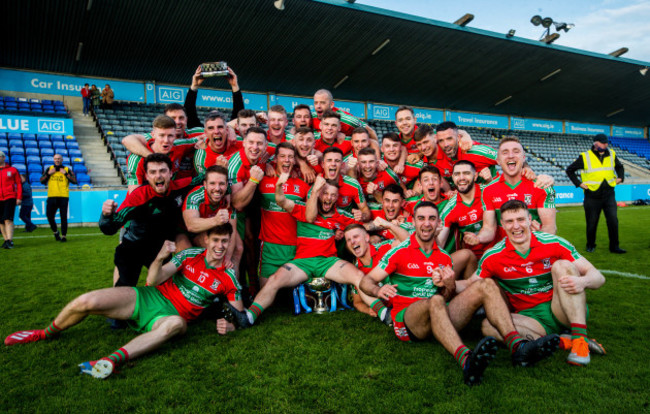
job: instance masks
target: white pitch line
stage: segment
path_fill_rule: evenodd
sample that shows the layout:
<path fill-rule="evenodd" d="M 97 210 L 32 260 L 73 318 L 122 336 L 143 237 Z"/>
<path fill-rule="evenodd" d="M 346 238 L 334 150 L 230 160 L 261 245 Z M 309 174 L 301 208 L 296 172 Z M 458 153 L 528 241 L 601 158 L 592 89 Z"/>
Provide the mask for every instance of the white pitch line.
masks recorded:
<path fill-rule="evenodd" d="M 22 236 L 14 237 L 14 239 L 27 239 L 48 238 L 52 238 L 54 237 L 51 233 L 50 235 L 30 236 Z M 104 234 L 100 233 L 85 233 L 83 234 L 68 234 L 67 237 L 74 237 L 72 238 L 79 236 L 104 236 Z"/>
<path fill-rule="evenodd" d="M 614 270 L 601 270 L 601 273 L 605 274 L 609 274 L 626 277 L 646 280 L 650 280 L 650 277 L 649 277 L 642 275 L 632 273 L 616 271 Z"/>

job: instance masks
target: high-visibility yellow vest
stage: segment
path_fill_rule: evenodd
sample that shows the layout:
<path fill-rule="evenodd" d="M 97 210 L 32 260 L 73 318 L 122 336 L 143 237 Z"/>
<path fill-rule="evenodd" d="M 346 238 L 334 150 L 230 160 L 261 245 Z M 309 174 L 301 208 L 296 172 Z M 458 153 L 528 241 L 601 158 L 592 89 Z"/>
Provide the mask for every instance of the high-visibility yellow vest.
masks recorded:
<path fill-rule="evenodd" d="M 589 190 L 594 191 L 598 190 L 604 179 L 612 187 L 616 187 L 615 161 L 615 152 L 611 149 L 609 149 L 610 155 L 605 157 L 602 162 L 598 158 L 594 152 L 590 150 L 581 154 L 583 159 L 584 167 L 581 174 L 581 181 L 588 186 Z"/>

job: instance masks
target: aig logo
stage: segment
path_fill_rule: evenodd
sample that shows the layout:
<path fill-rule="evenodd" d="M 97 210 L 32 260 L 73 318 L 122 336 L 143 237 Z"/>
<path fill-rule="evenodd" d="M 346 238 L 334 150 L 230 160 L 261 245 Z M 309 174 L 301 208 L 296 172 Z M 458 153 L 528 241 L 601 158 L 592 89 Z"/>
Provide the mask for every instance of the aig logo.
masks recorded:
<path fill-rule="evenodd" d="M 64 120 L 60 120 L 38 119 L 38 133 L 47 133 L 56 132 L 60 133 L 64 132 Z"/>
<path fill-rule="evenodd" d="M 159 102 L 184 102 L 184 90 L 180 88 L 164 87 L 158 87 L 159 97 Z"/>
<path fill-rule="evenodd" d="M 373 111 L 373 116 L 378 119 L 390 119 L 390 111 L 388 107 L 380 106 L 374 106 Z"/>

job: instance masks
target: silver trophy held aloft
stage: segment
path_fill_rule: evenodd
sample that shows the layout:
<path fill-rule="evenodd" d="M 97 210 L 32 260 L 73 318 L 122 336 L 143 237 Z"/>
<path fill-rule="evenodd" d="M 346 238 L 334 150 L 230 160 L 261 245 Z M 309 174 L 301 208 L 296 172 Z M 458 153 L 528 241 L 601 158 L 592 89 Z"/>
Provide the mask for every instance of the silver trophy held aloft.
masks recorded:
<path fill-rule="evenodd" d="M 309 291 L 314 295 L 307 295 L 308 302 L 310 299 L 315 302 L 312 308 L 315 313 L 324 313 L 329 312 L 330 308 L 328 299 L 331 295 L 331 290 L 332 286 L 330 281 L 323 277 L 315 278 L 307 284 Z"/>

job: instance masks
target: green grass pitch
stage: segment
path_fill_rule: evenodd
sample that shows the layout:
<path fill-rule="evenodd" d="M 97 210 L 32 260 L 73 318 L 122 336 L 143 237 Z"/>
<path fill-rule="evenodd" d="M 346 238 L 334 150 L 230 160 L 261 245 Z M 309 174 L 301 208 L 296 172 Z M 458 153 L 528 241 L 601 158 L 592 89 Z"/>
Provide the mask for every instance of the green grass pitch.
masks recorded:
<path fill-rule="evenodd" d="M 589 333 L 607 348 L 608 356 L 594 356 L 588 367 L 572 367 L 565 362 L 566 352 L 560 351 L 534 368 L 512 368 L 508 350 L 502 349 L 488 369 L 481 386 L 470 388 L 464 385 L 458 364 L 434 340 L 406 345 L 395 338 L 390 328 L 360 313 L 344 311 L 332 314 L 292 316 L 287 306 L 276 306 L 262 316 L 261 325 L 222 337 L 216 334 L 213 322 L 204 319 L 191 325 L 186 335 L 162 347 L 157 352 L 128 363 L 119 373 L 102 382 L 78 373 L 77 363 L 108 355 L 135 335 L 130 331 L 112 332 L 103 317 L 92 317 L 61 335 L 60 339 L 13 347 L 2 347 L 0 354 L 0 412 L 281 412 L 375 413 L 380 412 L 580 412 L 634 413 L 650 411 L 650 351 L 646 342 L 650 333 L 650 259 L 650 207 L 619 208 L 621 245 L 629 254 L 617 256 L 608 253 L 604 216 L 600 225 L 597 251 L 585 256 L 604 272 L 608 282 L 599 290 L 587 293 L 590 308 Z M 48 228 L 28 234 L 17 231 L 14 251 L 0 250 L 0 333 L 3 338 L 16 330 L 45 328 L 63 306 L 80 293 L 112 285 L 112 256 L 118 238 L 102 236 L 96 228 L 72 228 L 67 245 L 55 243 Z M 585 253 L 584 214 L 580 207 L 558 209 L 558 232 Z M 478 323 L 473 323 L 461 334 L 471 348 L 479 340 Z"/>

